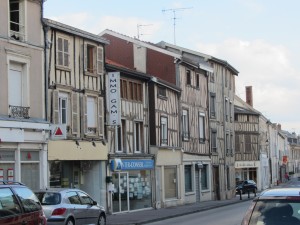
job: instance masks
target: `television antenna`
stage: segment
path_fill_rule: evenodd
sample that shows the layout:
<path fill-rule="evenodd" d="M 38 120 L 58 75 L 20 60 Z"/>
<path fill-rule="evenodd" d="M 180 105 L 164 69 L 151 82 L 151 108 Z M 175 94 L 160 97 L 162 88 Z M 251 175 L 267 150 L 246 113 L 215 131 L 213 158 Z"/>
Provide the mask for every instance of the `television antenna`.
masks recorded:
<path fill-rule="evenodd" d="M 176 21 L 178 18 L 176 16 L 176 12 L 179 11 L 183 11 L 188 9 L 192 9 L 192 7 L 189 7 L 185 8 L 177 8 L 165 9 L 161 11 L 164 13 L 168 11 L 174 12 L 173 13 L 173 29 L 174 41 L 174 45 L 176 45 Z"/>
<path fill-rule="evenodd" d="M 142 33 L 140 34 L 140 28 L 146 26 L 150 26 L 153 24 L 137 24 L 137 38 L 140 39 L 140 35 L 144 35 L 146 35 Z"/>

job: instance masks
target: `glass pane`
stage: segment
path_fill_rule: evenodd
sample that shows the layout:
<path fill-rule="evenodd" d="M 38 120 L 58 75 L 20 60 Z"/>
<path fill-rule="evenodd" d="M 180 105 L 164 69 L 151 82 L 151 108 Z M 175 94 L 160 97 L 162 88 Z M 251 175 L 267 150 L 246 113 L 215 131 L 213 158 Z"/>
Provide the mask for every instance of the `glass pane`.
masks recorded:
<path fill-rule="evenodd" d="M 26 184 L 26 186 L 30 187 L 31 189 L 36 190 L 40 188 L 39 180 L 38 178 L 40 177 L 39 168 L 39 164 L 37 163 L 22 163 L 21 166 L 21 178 L 22 182 Z"/>
<path fill-rule="evenodd" d="M 191 192 L 192 190 L 192 166 L 190 165 L 185 165 L 185 192 Z"/>
<path fill-rule="evenodd" d="M 1 217 L 10 216 L 15 214 L 19 214 L 21 211 L 20 205 L 19 205 L 17 200 L 10 189 L 8 188 L 1 188 L 0 191 L 0 219 Z"/>
<path fill-rule="evenodd" d="M 37 211 L 41 209 L 41 206 L 38 199 L 34 193 L 29 189 L 25 187 L 13 187 L 14 190 L 20 198 L 22 202 L 25 212 L 30 212 Z"/>

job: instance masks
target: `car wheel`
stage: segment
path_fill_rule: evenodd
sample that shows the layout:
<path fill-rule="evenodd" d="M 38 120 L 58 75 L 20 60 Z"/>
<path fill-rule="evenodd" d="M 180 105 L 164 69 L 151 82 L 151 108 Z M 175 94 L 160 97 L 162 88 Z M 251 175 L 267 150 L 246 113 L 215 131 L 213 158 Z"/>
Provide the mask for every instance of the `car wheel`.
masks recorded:
<path fill-rule="evenodd" d="M 66 222 L 65 225 L 74 225 L 75 224 L 73 219 L 69 218 Z"/>
<path fill-rule="evenodd" d="M 97 225 L 106 225 L 106 218 L 104 214 L 103 213 L 99 216 L 98 223 Z"/>

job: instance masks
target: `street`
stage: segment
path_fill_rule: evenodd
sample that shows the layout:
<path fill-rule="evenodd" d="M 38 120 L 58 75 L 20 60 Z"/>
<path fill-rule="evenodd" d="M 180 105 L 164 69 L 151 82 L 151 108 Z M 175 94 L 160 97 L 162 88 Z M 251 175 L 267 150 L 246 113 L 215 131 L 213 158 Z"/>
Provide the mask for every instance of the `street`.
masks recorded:
<path fill-rule="evenodd" d="M 245 213 L 251 202 L 252 201 L 246 201 L 236 204 L 230 205 L 209 210 L 197 213 L 191 214 L 185 216 L 177 217 L 153 223 L 149 223 L 148 225 L 183 225 L 181 224 L 188 225 L 199 225 L 197 224 L 206 225 L 240 225 L 243 217 Z"/>

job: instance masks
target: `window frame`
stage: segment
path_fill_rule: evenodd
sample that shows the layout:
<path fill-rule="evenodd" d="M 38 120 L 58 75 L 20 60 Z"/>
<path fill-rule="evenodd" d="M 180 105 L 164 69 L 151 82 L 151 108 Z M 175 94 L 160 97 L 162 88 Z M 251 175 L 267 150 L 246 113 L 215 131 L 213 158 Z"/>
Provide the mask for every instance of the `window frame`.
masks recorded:
<path fill-rule="evenodd" d="M 118 136 L 118 140 L 117 142 L 118 146 L 116 152 L 117 153 L 126 153 L 127 149 L 126 142 L 126 137 L 127 133 L 126 128 L 126 121 L 125 119 L 121 119 L 121 125 L 117 128 Z"/>
<path fill-rule="evenodd" d="M 211 149 L 212 153 L 217 153 L 218 146 L 217 145 L 217 130 L 215 129 L 211 129 Z"/>
<path fill-rule="evenodd" d="M 204 143 L 206 139 L 205 136 L 205 127 L 206 129 L 205 122 L 205 113 L 201 112 L 200 111 L 198 116 L 199 128 L 199 143 Z"/>
<path fill-rule="evenodd" d="M 57 58 L 56 62 L 56 66 L 67 68 L 70 68 L 70 58 L 71 54 L 70 50 L 70 39 L 64 36 L 60 35 L 58 35 L 56 39 L 57 42 L 56 47 Z M 59 39 L 61 39 L 61 48 L 63 49 L 59 49 L 60 45 L 59 44 Z M 65 45 L 67 45 L 67 49 L 66 47 Z M 59 62 L 61 61 L 62 63 Z M 61 56 L 61 60 L 60 58 Z M 67 62 L 67 66 L 66 64 Z"/>
<path fill-rule="evenodd" d="M 192 75 L 190 74 L 192 74 L 190 69 L 186 69 L 186 84 L 187 86 L 191 86 L 192 84 Z"/>
<path fill-rule="evenodd" d="M 22 0 L 9 0 L 9 23 L 8 25 L 9 35 L 12 40 L 20 41 L 24 42 L 27 38 L 26 31 L 27 33 L 25 21 L 26 15 L 26 1 Z M 12 11 L 18 11 L 18 16 L 17 14 L 18 20 L 19 21 L 13 21 L 12 18 Z M 18 4 L 18 9 L 14 10 L 10 9 L 12 8 L 11 4 Z M 13 23 L 18 28 L 12 29 L 12 27 Z"/>
<path fill-rule="evenodd" d="M 201 191 L 204 191 L 209 190 L 210 187 L 209 182 L 209 164 L 203 164 L 203 168 L 201 170 Z M 205 177 L 204 175 L 205 173 Z"/>
<path fill-rule="evenodd" d="M 141 121 L 135 121 L 134 124 L 134 149 L 135 153 L 142 153 L 143 151 L 144 146 L 143 143 L 144 143 L 143 140 L 144 140 L 143 135 L 143 122 Z"/>
<path fill-rule="evenodd" d="M 160 121 L 160 140 L 161 146 L 168 146 L 168 118 L 165 116 L 161 116 Z"/>
<path fill-rule="evenodd" d="M 182 140 L 184 141 L 188 141 L 189 139 L 190 134 L 189 133 L 189 111 L 187 109 L 183 109 L 182 112 Z"/>
<path fill-rule="evenodd" d="M 69 123 L 69 117 L 68 113 L 69 109 L 69 94 L 64 92 L 59 92 L 58 97 L 58 99 L 59 103 L 58 101 L 59 106 L 58 104 L 59 110 L 59 122 L 60 124 L 64 124 L 68 125 Z M 63 102 L 67 103 L 66 104 L 65 108 L 63 110 L 62 105 Z M 66 112 L 64 113 L 65 119 L 65 123 L 61 120 L 63 120 L 63 112 Z"/>
<path fill-rule="evenodd" d="M 210 95 L 210 108 L 209 106 L 210 110 L 210 117 L 212 118 L 216 118 L 216 94 L 211 92 Z"/>
<path fill-rule="evenodd" d="M 185 189 L 185 193 L 189 193 L 194 192 L 194 184 L 193 179 L 194 175 L 193 170 L 194 172 L 193 166 L 191 164 L 188 164 L 184 165 L 184 175 Z M 187 180 L 187 174 L 188 172 L 188 176 L 189 180 Z"/>
<path fill-rule="evenodd" d="M 86 105 L 87 103 L 87 134 L 96 134 L 97 128 L 97 98 L 93 96 L 87 96 Z"/>

